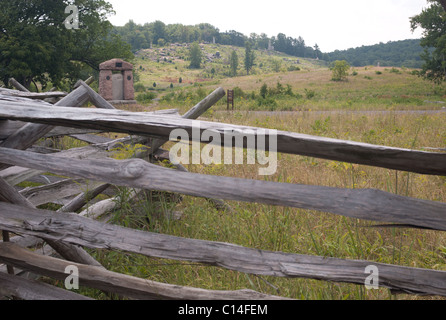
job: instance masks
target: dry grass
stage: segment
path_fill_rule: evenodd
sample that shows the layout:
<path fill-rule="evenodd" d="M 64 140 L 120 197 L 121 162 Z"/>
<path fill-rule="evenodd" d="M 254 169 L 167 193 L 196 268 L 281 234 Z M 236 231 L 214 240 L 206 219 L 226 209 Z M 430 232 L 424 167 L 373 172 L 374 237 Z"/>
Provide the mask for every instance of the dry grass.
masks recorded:
<path fill-rule="evenodd" d="M 210 84 L 202 83 L 200 88 L 210 91 L 219 86 L 226 88 L 238 87 L 245 91 L 258 91 L 263 82 L 272 87 L 279 83 L 291 85 L 294 92 L 302 94 L 305 88 L 313 89 L 317 95 L 311 99 L 283 99 L 278 102 L 296 106 L 296 110 L 339 110 L 334 113 L 305 112 L 264 114 L 247 112 L 250 101 L 236 100 L 236 112 L 220 112 L 226 108 L 224 100 L 204 115 L 207 120 L 269 128 L 397 147 L 420 149 L 424 147 L 444 148 L 446 144 L 446 112 L 435 114 L 403 114 L 392 111 L 412 109 L 441 109 L 442 105 L 427 103 L 423 100 L 444 100 L 444 87 L 437 87 L 411 74 L 410 70 L 398 70 L 372 67 L 355 69 L 357 76 L 349 76 L 349 82 L 332 82 L 329 69 L 315 67 L 292 72 L 268 73 L 219 80 Z M 186 196 L 177 209 L 184 211 L 182 218 L 174 221 L 153 216 L 152 205 L 147 199 L 141 199 L 141 203 L 150 219 L 149 223 L 135 219 L 133 208 L 134 203 L 127 203 L 115 216 L 115 222 L 149 231 L 196 239 L 227 242 L 260 249 L 351 259 L 362 259 L 370 261 L 446 271 L 446 238 L 444 232 L 396 228 L 373 228 L 372 223 L 321 212 L 229 201 L 234 213 L 218 212 L 207 200 Z M 441 299 L 438 297 L 421 297 L 406 295 L 393 295 L 388 289 L 366 290 L 363 286 L 304 279 L 288 279 L 254 276 L 213 267 L 97 250 L 94 255 L 110 269 L 161 282 L 205 288 L 227 290 L 246 288 L 297 299 L 323 300 L 354 299 Z M 446 177 L 423 175 L 293 155 L 278 154 L 278 170 L 274 176 L 258 176 L 258 165 L 187 165 L 191 172 L 310 185 L 319 185 L 344 188 L 374 188 L 406 196 L 435 201 L 446 202 Z M 191 99 L 181 102 L 163 103 L 130 107 L 136 110 L 178 107 L 183 113 L 195 103 Z M 145 75 L 146 85 L 150 85 L 156 72 L 165 77 L 177 77 L 180 73 L 172 75 L 165 65 Z M 356 113 L 351 110 L 386 110 L 386 113 Z M 198 90 L 193 86 L 184 86 L 183 90 Z"/>
<path fill-rule="evenodd" d="M 357 259 L 439 270 L 446 270 L 446 236 L 441 232 L 411 229 L 385 228 L 372 228 L 372 223 L 321 212 L 229 201 L 235 213 L 218 212 L 205 200 L 186 196 L 177 209 L 183 210 L 183 217 L 177 221 L 155 217 L 150 209 L 151 204 L 142 199 L 151 223 L 136 224 L 132 204 L 116 214 L 116 222 L 132 227 L 136 225 L 144 230 L 190 238 L 228 242 L 259 249 L 352 259 Z M 439 299 L 439 297 L 421 297 L 406 295 L 392 295 L 388 289 L 368 290 L 361 286 L 304 279 L 286 279 L 271 277 L 259 277 L 213 267 L 100 251 L 97 256 L 104 263 L 111 263 L 108 268 L 150 279 L 175 284 L 222 290 L 248 288 L 267 293 L 299 299 L 355 299 Z M 306 157 L 278 154 L 278 173 L 267 177 L 258 176 L 258 165 L 188 165 L 191 172 L 310 185 L 320 185 L 345 188 L 375 188 L 390 192 L 428 200 L 446 202 L 446 181 L 444 177 L 422 175 Z M 418 149 L 424 146 L 444 147 L 446 140 L 445 114 L 433 115 L 416 115 L 376 114 L 368 116 L 342 113 L 329 117 L 315 113 L 308 113 L 304 118 L 292 118 L 288 116 L 242 116 L 236 113 L 214 113 L 211 120 L 248 125 L 271 127 L 292 131 L 326 136 L 400 147 L 410 147 Z M 314 124 L 323 122 L 322 128 Z"/>

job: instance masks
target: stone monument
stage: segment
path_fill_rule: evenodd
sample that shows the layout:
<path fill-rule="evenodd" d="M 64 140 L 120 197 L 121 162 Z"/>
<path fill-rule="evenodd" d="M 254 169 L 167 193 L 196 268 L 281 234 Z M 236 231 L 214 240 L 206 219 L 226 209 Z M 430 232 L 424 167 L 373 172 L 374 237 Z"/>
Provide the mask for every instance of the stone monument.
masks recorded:
<path fill-rule="evenodd" d="M 99 80 L 99 93 L 104 99 L 113 103 L 135 103 L 134 96 L 133 66 L 133 65 L 120 59 L 111 59 L 100 64 L 99 69 L 100 69 Z"/>

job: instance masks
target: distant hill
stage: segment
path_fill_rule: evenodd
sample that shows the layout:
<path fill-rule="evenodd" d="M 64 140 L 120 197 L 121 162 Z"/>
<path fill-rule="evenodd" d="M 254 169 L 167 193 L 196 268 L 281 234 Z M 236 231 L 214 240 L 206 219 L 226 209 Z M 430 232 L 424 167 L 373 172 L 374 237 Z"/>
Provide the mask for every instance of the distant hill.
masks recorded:
<path fill-rule="evenodd" d="M 239 47 L 244 47 L 247 41 L 251 42 L 254 49 L 263 50 L 271 49 L 292 56 L 303 58 L 318 59 L 324 61 L 346 60 L 353 66 L 377 65 L 399 67 L 420 68 L 423 63 L 419 56 L 423 51 L 419 40 L 404 40 L 359 47 L 341 51 L 337 50 L 330 53 L 322 53 L 317 44 L 313 47 L 307 45 L 302 37 L 292 38 L 280 32 L 277 36 L 269 37 L 263 33 L 259 35 L 255 34 L 248 36 L 234 30 L 223 32 L 209 23 L 203 23 L 196 25 L 168 24 L 158 21 L 141 25 L 131 20 L 122 27 L 114 26 L 114 32 L 130 45 L 133 52 L 137 52 L 142 49 L 149 49 L 153 46 L 160 47 L 173 43 L 185 44 L 194 42 L 209 43 Z"/>
<path fill-rule="evenodd" d="M 214 26 L 208 23 L 203 23 L 195 25 L 171 24 L 166 24 L 161 21 L 157 21 L 140 25 L 131 20 L 123 26 L 114 26 L 114 32 L 130 45 L 133 52 L 143 49 L 147 49 L 156 46 L 162 47 L 166 44 L 173 43 L 192 43 L 196 41 L 202 43 L 212 43 L 240 47 L 244 47 L 246 42 L 249 41 L 254 49 L 265 50 L 273 47 L 277 51 L 293 56 L 305 58 L 318 58 L 322 54 L 317 45 L 313 47 L 307 45 L 302 37 L 295 38 L 289 37 L 282 33 L 272 37 L 268 37 L 265 33 L 257 34 L 253 33 L 247 36 L 237 31 L 233 30 L 222 32 Z"/>
<path fill-rule="evenodd" d="M 381 43 L 369 46 L 363 46 L 346 50 L 337 50 L 333 52 L 324 54 L 323 59 L 330 62 L 337 60 L 345 60 L 352 66 L 363 66 L 380 64 L 380 66 L 406 67 L 411 68 L 420 68 L 423 63 L 419 55 L 425 50 L 420 45 L 420 40 L 418 39 L 412 40 L 393 41 L 386 43 Z"/>

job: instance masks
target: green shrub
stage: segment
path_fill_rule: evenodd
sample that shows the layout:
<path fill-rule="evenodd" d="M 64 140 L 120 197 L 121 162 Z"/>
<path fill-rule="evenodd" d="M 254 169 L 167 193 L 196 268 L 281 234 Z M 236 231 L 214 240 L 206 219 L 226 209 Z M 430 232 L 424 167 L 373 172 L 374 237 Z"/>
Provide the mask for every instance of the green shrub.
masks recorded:
<path fill-rule="evenodd" d="M 287 84 L 286 87 L 284 94 L 285 92 L 285 94 L 290 96 L 294 96 L 294 93 L 293 93 L 291 85 Z"/>
<path fill-rule="evenodd" d="M 307 99 L 311 99 L 315 97 L 316 93 L 314 90 L 304 88 L 306 89 L 304 89 L 305 91 L 305 95 Z"/>
<path fill-rule="evenodd" d="M 388 71 L 391 73 L 401 74 L 401 71 L 398 69 L 394 67 Z"/>
<path fill-rule="evenodd" d="M 260 96 L 264 99 L 265 99 L 268 93 L 268 87 L 266 83 L 264 83 L 260 89 Z"/>
<path fill-rule="evenodd" d="M 170 92 L 168 93 L 161 98 L 161 100 L 167 102 L 171 102 L 174 98 L 175 100 L 175 96 L 176 96 L 174 92 Z"/>
<path fill-rule="evenodd" d="M 291 72 L 294 71 L 300 71 L 301 69 L 297 66 L 292 65 L 288 67 L 287 70 Z"/>
<path fill-rule="evenodd" d="M 145 103 L 150 102 L 157 97 L 156 93 L 152 92 L 144 92 L 146 93 L 142 93 L 137 96 L 136 100 L 141 103 Z"/>
<path fill-rule="evenodd" d="M 272 111 L 276 110 L 277 106 L 277 103 L 275 99 L 271 97 L 265 97 L 267 98 L 259 97 L 258 96 L 257 102 L 257 106 L 261 108 L 262 109 L 266 109 Z"/>
<path fill-rule="evenodd" d="M 234 93 L 234 97 L 237 98 L 246 98 L 248 95 L 238 86 L 233 89 Z"/>
<path fill-rule="evenodd" d="M 332 81 L 343 81 L 347 80 L 348 72 L 350 69 L 350 65 L 345 60 L 339 61 L 341 60 L 338 60 L 333 63 L 331 67 L 332 73 Z"/>
<path fill-rule="evenodd" d="M 136 83 L 134 86 L 135 93 L 136 92 L 144 92 L 146 91 L 146 87 L 141 83 Z"/>

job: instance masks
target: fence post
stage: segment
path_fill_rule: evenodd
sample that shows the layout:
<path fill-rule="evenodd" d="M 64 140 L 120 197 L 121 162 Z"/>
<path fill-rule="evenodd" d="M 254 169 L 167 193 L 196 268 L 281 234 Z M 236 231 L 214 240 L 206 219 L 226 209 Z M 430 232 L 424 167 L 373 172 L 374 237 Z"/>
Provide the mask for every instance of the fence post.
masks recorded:
<path fill-rule="evenodd" d="M 234 110 L 234 90 L 228 90 L 227 93 L 227 109 L 229 112 L 229 107 L 231 103 L 232 106 L 232 110 Z"/>

